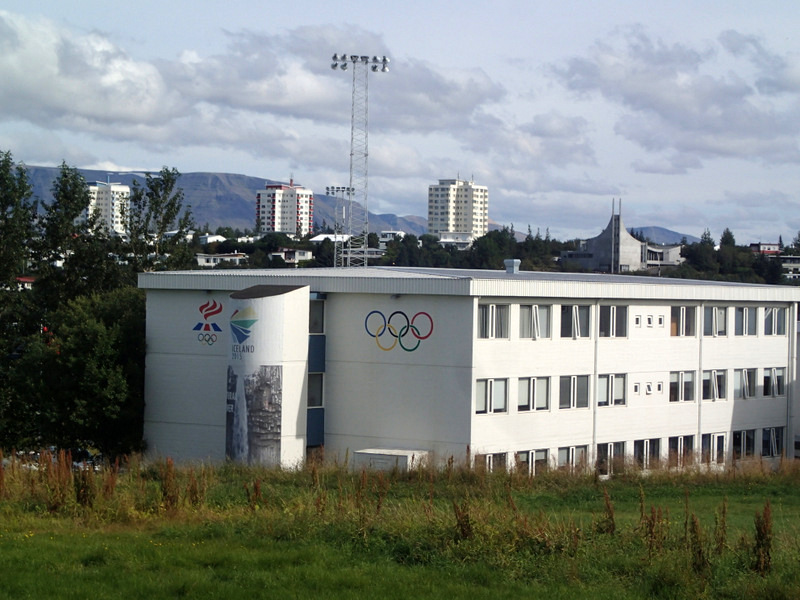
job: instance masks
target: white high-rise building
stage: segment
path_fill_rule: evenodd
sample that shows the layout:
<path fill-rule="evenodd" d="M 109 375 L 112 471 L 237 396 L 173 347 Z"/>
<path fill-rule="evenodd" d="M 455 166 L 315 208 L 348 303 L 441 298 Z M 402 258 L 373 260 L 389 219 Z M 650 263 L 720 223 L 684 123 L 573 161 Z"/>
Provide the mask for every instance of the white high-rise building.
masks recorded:
<path fill-rule="evenodd" d="M 289 184 L 266 184 L 264 192 L 257 193 L 256 200 L 256 214 L 257 226 L 259 233 L 281 232 L 292 236 L 296 234 L 304 236 L 310 233 L 313 227 L 313 191 L 296 184 L 291 179 Z"/>
<path fill-rule="evenodd" d="M 474 184 L 474 182 L 457 179 L 444 179 L 435 184 L 429 186 L 428 199 L 428 232 L 441 238 L 460 237 L 466 234 L 473 239 L 483 236 L 488 232 L 488 187 Z"/>
<path fill-rule="evenodd" d="M 98 214 L 100 225 L 106 228 L 110 234 L 125 235 L 127 231 L 125 220 L 125 213 L 129 210 L 130 194 L 130 187 L 121 183 L 101 182 L 96 182 L 87 186 L 91 197 L 87 208 L 78 220 L 85 222 L 90 214 Z"/>

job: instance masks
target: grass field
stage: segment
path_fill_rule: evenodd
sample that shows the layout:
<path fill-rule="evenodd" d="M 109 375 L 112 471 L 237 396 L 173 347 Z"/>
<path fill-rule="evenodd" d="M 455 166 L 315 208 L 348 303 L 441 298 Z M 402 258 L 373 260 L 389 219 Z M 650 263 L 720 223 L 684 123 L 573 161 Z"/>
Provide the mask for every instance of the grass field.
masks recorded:
<path fill-rule="evenodd" d="M 754 463 L 743 472 L 623 474 L 610 480 L 552 472 L 532 479 L 515 473 L 482 473 L 458 467 L 402 473 L 350 472 L 335 465 L 310 465 L 294 472 L 229 465 L 175 468 L 170 461 L 148 464 L 133 460 L 119 468 L 110 465 L 101 471 L 74 471 L 67 455 L 53 459 L 45 454 L 34 469 L 12 460 L 0 471 L 0 598 L 522 598 L 800 598 L 800 468 L 789 461 L 775 474 Z"/>

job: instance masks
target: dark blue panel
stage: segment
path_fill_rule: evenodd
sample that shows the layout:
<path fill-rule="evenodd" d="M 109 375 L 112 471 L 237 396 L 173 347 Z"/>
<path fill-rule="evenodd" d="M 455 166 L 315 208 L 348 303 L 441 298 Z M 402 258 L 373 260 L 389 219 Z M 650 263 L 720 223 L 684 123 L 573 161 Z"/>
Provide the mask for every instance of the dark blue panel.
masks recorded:
<path fill-rule="evenodd" d="M 325 363 L 326 359 L 325 355 L 326 341 L 326 335 L 310 335 L 309 340 L 308 365 L 308 372 L 315 373 L 320 373 L 325 372 Z"/>
<path fill-rule="evenodd" d="M 324 445 L 324 408 L 321 407 L 317 408 L 311 408 L 307 409 L 307 421 L 306 446 L 320 446 Z"/>

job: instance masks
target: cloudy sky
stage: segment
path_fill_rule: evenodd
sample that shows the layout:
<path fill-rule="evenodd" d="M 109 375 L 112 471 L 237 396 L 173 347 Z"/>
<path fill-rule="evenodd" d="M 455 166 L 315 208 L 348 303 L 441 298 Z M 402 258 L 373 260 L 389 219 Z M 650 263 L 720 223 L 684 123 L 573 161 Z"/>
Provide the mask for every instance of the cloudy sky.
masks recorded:
<path fill-rule="evenodd" d="M 706 227 L 716 239 L 729 226 L 738 242 L 792 240 L 800 229 L 800 3 L 785 1 L 664 1 L 408 0 L 383 7 L 378 3 L 231 0 L 110 2 L 106 0 L 46 1 L 4 0 L 0 12 L 0 147 L 29 165 L 69 165 L 110 170 L 157 170 L 166 165 L 184 172 L 217 171 L 296 181 L 319 192 L 329 185 L 347 185 L 352 75 L 329 68 L 332 53 L 390 56 L 390 73 L 369 75 L 369 199 L 371 212 L 426 216 L 427 186 L 441 178 L 470 178 L 490 188 L 490 219 L 521 231 L 541 229 L 560 239 L 597 235 L 609 219 L 612 199 L 620 197 L 627 226 L 658 225 L 699 237 Z"/>

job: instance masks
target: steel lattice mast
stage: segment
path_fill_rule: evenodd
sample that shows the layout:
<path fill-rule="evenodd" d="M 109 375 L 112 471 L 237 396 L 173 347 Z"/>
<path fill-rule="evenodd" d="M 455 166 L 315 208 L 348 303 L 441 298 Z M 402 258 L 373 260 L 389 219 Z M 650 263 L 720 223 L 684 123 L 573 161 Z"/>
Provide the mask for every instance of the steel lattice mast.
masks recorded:
<path fill-rule="evenodd" d="M 341 55 L 333 54 L 332 68 L 346 70 L 350 64 L 353 72 L 352 92 L 350 171 L 349 186 L 346 190 L 347 196 L 345 214 L 341 215 L 337 209 L 337 224 L 336 229 L 349 236 L 347 243 L 337 244 L 336 266 L 367 266 L 369 224 L 368 191 L 368 88 L 369 72 L 388 72 L 388 58 L 375 56 Z M 342 224 L 338 222 L 342 217 Z"/>

